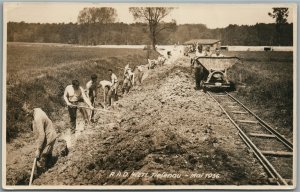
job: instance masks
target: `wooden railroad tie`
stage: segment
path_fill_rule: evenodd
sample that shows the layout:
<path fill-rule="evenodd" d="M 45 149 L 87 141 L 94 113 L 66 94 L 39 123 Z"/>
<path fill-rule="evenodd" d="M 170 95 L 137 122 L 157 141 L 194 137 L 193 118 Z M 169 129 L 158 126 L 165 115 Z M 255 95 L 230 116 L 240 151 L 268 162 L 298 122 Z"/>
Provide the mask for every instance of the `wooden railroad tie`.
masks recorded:
<path fill-rule="evenodd" d="M 265 155 L 280 156 L 293 156 L 293 152 L 283 151 L 261 151 L 261 153 Z"/>
<path fill-rule="evenodd" d="M 248 114 L 248 112 L 242 111 L 231 111 L 232 113 L 237 114 Z"/>
<path fill-rule="evenodd" d="M 239 106 L 229 105 L 230 106 L 226 106 L 232 108 L 236 107 L 240 107 Z"/>
<path fill-rule="evenodd" d="M 223 103 L 232 104 L 236 104 L 236 102 L 231 102 L 233 101 L 229 102 L 225 102 Z"/>
<path fill-rule="evenodd" d="M 265 134 L 253 133 L 249 133 L 250 136 L 257 137 L 263 137 L 272 138 L 276 138 L 276 136 L 271 134 Z"/>
<path fill-rule="evenodd" d="M 272 178 L 268 178 L 268 181 L 272 184 L 276 184 L 278 180 L 279 179 Z M 291 185 L 292 185 L 293 181 L 292 179 L 284 179 L 285 181 Z"/>
<path fill-rule="evenodd" d="M 237 120 L 237 122 L 244 123 L 254 124 L 258 124 L 258 122 L 257 121 L 247 120 Z"/>

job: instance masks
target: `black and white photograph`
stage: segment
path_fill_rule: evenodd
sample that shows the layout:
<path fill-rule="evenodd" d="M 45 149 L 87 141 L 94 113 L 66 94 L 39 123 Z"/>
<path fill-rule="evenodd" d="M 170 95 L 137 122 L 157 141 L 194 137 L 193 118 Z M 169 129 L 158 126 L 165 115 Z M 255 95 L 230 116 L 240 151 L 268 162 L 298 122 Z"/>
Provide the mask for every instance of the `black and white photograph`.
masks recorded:
<path fill-rule="evenodd" d="M 110 3 L 16 2 L 4 2 L 3 7 L 3 53 L 2 150 L 2 188 L 7 189 L 125 189 L 259 189 L 294 189 L 296 185 L 296 147 L 297 27 L 297 4 L 261 3 L 235 4 L 185 3 Z"/>

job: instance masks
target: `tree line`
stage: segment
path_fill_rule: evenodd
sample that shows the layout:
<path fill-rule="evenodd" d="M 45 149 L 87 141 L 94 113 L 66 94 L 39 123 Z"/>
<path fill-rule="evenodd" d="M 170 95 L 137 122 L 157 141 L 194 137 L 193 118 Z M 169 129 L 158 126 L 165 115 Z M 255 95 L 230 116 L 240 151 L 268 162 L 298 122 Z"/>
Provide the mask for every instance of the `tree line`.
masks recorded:
<path fill-rule="evenodd" d="M 131 24 L 119 23 L 100 23 L 82 24 L 70 23 L 66 24 L 62 23 L 56 24 L 48 24 L 17 22 L 9 22 L 7 26 L 7 38 L 8 42 L 28 42 L 51 43 L 63 43 L 89 45 L 100 45 L 111 44 L 120 45 L 143 44 L 141 45 L 151 44 L 151 39 L 149 36 L 147 23 L 135 23 Z M 283 24 L 281 28 L 280 40 L 277 37 L 276 24 L 270 24 L 258 23 L 255 25 L 230 25 L 225 28 L 210 29 L 202 24 L 193 24 L 175 25 L 163 31 L 158 35 L 156 40 L 157 44 L 173 44 L 177 43 L 181 44 L 191 39 L 220 39 L 223 45 L 233 45 L 256 46 L 266 45 L 267 46 L 293 46 L 293 24 Z"/>

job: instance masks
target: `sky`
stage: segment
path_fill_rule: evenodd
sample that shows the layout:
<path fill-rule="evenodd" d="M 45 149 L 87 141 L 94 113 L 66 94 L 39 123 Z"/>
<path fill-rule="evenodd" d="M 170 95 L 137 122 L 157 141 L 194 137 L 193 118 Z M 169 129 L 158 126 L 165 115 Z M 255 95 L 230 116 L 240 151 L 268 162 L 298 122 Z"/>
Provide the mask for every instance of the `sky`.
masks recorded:
<path fill-rule="evenodd" d="M 77 22 L 77 18 L 80 11 L 81 10 L 86 7 L 112 7 L 116 8 L 118 16 L 117 22 L 131 23 L 135 22 L 131 14 L 129 13 L 128 8 L 132 6 L 165 6 L 176 7 L 165 20 L 166 21 L 176 20 L 177 24 L 197 24 L 199 23 L 204 24 L 209 28 L 221 28 L 226 27 L 230 24 L 245 25 L 254 25 L 257 23 L 275 23 L 274 19 L 268 16 L 268 12 L 272 12 L 272 7 L 289 7 L 289 14 L 288 21 L 289 23 L 293 22 L 294 7 L 293 4 L 206 4 L 202 3 L 186 4 L 166 4 L 168 3 L 160 4 L 130 4 L 120 3 L 118 4 L 106 3 L 51 3 L 4 3 L 4 18 L 8 21 L 20 22 L 22 21 L 30 23 L 62 23 Z"/>

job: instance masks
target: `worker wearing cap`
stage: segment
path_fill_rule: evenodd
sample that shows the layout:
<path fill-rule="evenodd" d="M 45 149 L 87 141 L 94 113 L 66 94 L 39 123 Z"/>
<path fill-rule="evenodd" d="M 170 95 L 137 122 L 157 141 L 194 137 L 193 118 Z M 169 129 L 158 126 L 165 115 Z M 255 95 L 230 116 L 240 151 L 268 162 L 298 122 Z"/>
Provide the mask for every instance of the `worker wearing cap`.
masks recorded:
<path fill-rule="evenodd" d="M 35 108 L 31 105 L 25 102 L 22 108 L 22 109 L 26 114 L 27 116 L 31 116 L 33 120 L 32 123 L 32 130 L 36 137 L 37 138 L 36 143 L 36 147 L 35 158 L 37 158 L 38 162 L 38 168 L 40 168 L 42 172 L 43 171 L 51 165 L 52 157 L 52 152 L 55 141 L 57 137 L 57 134 L 53 126 L 52 122 L 46 114 L 41 108 Z"/>
<path fill-rule="evenodd" d="M 69 115 L 70 115 L 71 129 L 71 133 L 75 133 L 76 125 L 77 108 L 79 107 L 83 107 L 84 102 L 93 110 L 94 108 L 91 103 L 90 101 L 85 94 L 85 93 L 78 80 L 73 80 L 71 85 L 69 85 L 65 88 L 64 95 L 64 99 L 68 107 Z M 80 108 L 80 112 L 81 112 L 84 118 L 86 124 L 89 120 L 89 119 L 88 115 L 85 110 L 82 109 L 84 108 Z"/>
<path fill-rule="evenodd" d="M 108 104 L 111 105 L 111 100 L 113 99 L 114 101 L 117 100 L 117 92 L 119 84 L 117 76 L 113 73 L 112 69 L 109 69 L 109 72 L 111 80 L 111 87 L 108 93 Z"/>
<path fill-rule="evenodd" d="M 93 107 L 95 107 L 95 103 L 97 96 L 97 90 L 98 92 L 97 88 L 98 84 L 97 86 L 97 76 L 98 75 L 94 74 L 92 75 L 91 76 L 91 80 L 87 82 L 86 86 L 86 90 L 87 96 L 89 99 Z M 93 118 L 94 116 L 94 111 L 91 111 L 90 115 L 90 119 L 93 123 L 94 120 Z"/>

